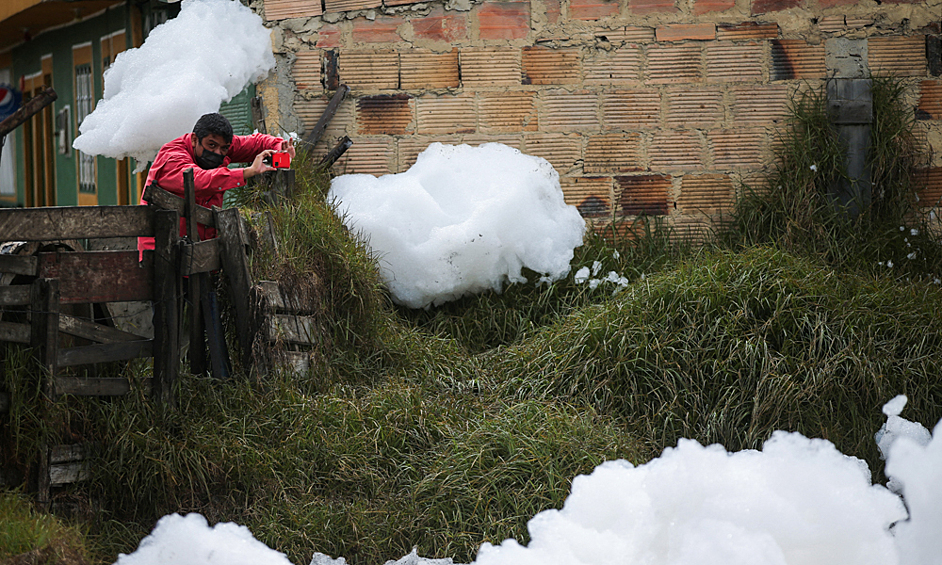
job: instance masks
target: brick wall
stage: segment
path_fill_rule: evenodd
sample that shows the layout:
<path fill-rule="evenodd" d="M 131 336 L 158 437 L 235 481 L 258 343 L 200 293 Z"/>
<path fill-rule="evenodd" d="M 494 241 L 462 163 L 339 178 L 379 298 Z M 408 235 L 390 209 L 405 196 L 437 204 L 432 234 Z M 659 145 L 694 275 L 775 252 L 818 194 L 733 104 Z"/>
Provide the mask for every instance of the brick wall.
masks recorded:
<path fill-rule="evenodd" d="M 910 79 L 919 136 L 929 158 L 917 178 L 928 184 L 922 202 L 936 202 L 942 194 L 942 67 L 938 2 L 813 0 L 459 0 L 416 3 L 404 0 L 253 0 L 271 28 L 283 75 L 262 86 L 270 115 L 280 115 L 283 124 L 310 131 L 329 101 L 331 85 L 346 83 L 352 90 L 315 151 L 324 153 L 344 134 L 355 143 L 336 167 L 337 172 L 382 174 L 405 171 L 430 142 L 477 144 L 495 140 L 547 159 L 559 172 L 566 199 L 588 218 L 603 225 L 614 217 L 663 215 L 682 232 L 707 226 L 730 208 L 742 182 L 750 182 L 771 158 L 770 145 L 796 93 L 847 69 L 849 57 L 860 68 Z"/>

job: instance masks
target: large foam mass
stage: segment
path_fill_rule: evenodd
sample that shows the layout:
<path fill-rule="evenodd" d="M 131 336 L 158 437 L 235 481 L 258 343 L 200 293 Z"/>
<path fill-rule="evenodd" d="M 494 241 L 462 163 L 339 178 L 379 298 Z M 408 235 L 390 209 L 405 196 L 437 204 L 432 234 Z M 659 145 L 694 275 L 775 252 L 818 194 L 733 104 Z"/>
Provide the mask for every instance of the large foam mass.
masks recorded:
<path fill-rule="evenodd" d="M 194 513 L 184 516 L 173 514 L 165 516 L 159 520 L 152 533 L 142 540 L 137 550 L 131 554 L 121 554 L 115 565 L 292 565 L 286 556 L 255 539 L 246 527 L 232 523 L 219 523 L 211 528 L 203 516 Z"/>
<path fill-rule="evenodd" d="M 79 127 L 81 133 L 72 144 L 74 148 L 88 154 L 117 158 L 132 157 L 143 163 L 150 162 L 163 144 L 189 131 L 201 115 L 218 111 L 222 102 L 230 100 L 250 82 L 263 79 L 276 64 L 271 50 L 270 33 L 256 14 L 236 0 L 183 0 L 180 15 L 154 28 L 141 47 L 121 52 L 104 75 L 104 96 Z"/>
<path fill-rule="evenodd" d="M 348 226 L 364 235 L 379 260 L 382 273 L 395 301 L 416 308 L 434 305 L 489 289 L 500 291 L 506 282 L 525 282 L 522 267 L 545 275 L 547 280 L 556 280 L 568 274 L 574 248 L 581 245 L 585 224 L 575 207 L 565 204 L 557 173 L 546 160 L 525 154 L 504 144 L 488 143 L 477 147 L 432 144 L 418 156 L 417 163 L 406 172 L 378 177 L 367 175 L 344 175 L 334 178 L 328 198 L 335 198 Z"/>
<path fill-rule="evenodd" d="M 718 445 L 705 447 L 691 440 L 683 440 L 647 464 L 635 467 L 624 461 L 605 462 L 590 475 L 575 478 L 570 495 L 562 509 L 541 512 L 528 523 L 532 540 L 526 548 L 511 539 L 498 546 L 483 545 L 475 565 L 598 565 L 636 563 L 655 565 L 893 565 L 900 562 L 889 526 L 907 515 L 900 499 L 881 486 L 872 486 L 865 462 L 842 454 L 828 441 L 808 438 L 796 433 L 776 432 L 760 451 L 747 450 L 731 454 Z"/>

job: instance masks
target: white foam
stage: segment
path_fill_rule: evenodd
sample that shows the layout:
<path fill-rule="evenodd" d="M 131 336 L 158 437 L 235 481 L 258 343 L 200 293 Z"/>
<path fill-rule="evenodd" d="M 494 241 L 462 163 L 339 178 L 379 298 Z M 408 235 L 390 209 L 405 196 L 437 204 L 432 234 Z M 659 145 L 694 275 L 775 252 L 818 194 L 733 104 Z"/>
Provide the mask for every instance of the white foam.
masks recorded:
<path fill-rule="evenodd" d="M 192 513 L 185 516 L 173 514 L 161 518 L 151 534 L 144 538 L 136 551 L 131 554 L 120 554 L 115 565 L 292 565 L 284 554 L 276 551 L 254 538 L 248 528 L 232 523 L 220 523 L 210 527 L 203 516 Z"/>
<path fill-rule="evenodd" d="M 432 144 L 418 156 L 417 163 L 406 172 L 376 177 L 369 175 L 342 175 L 333 179 L 328 199 L 335 199 L 348 227 L 362 233 L 374 253 L 379 257 L 381 272 L 395 301 L 413 308 L 427 307 L 490 289 L 500 292 L 506 283 L 527 282 L 521 271 L 525 267 L 541 274 L 543 283 L 559 279 L 568 274 L 575 247 L 581 245 L 585 224 L 575 207 L 565 204 L 557 173 L 545 159 L 526 155 L 506 145 L 491 142 L 477 147 Z"/>
<path fill-rule="evenodd" d="M 121 52 L 104 75 L 104 96 L 79 127 L 81 134 L 73 141 L 73 147 L 87 154 L 116 158 L 133 157 L 143 166 L 154 157 L 163 144 L 190 131 L 201 115 L 218 111 L 222 102 L 228 101 L 248 84 L 263 79 L 276 64 L 271 49 L 270 33 L 256 14 L 236 0 L 183 0 L 180 15 L 154 28 L 141 47 Z"/>

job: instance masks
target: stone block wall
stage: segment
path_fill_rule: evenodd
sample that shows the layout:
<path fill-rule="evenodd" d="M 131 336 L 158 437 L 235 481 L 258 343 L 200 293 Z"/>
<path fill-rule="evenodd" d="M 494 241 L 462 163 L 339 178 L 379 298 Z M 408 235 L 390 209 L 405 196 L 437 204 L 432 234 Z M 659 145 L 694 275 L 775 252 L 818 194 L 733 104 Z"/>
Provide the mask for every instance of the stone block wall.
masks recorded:
<path fill-rule="evenodd" d="M 547 159 L 559 173 L 566 200 L 599 224 L 643 214 L 662 215 L 681 233 L 707 227 L 731 206 L 742 183 L 754 182 L 771 157 L 774 134 L 788 114 L 789 103 L 801 89 L 820 87 L 827 77 L 880 73 L 903 77 L 911 82 L 910 96 L 927 160 L 919 178 L 928 184 L 921 202 L 936 203 L 942 195 L 942 60 L 940 53 L 941 1 L 749 0 L 392 0 L 251 0 L 271 28 L 279 73 L 261 86 L 271 125 L 303 133 L 312 129 L 339 83 L 352 89 L 315 151 L 323 154 L 344 134 L 355 142 L 335 168 L 336 172 L 380 174 L 405 171 L 430 142 L 478 144 L 494 140 Z"/>

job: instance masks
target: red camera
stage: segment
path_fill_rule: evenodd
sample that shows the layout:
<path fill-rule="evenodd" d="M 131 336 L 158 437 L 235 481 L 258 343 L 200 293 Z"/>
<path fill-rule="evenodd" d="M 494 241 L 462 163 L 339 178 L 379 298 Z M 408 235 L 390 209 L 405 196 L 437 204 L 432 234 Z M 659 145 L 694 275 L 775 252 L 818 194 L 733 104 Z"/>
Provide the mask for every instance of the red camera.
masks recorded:
<path fill-rule="evenodd" d="M 263 160 L 264 163 L 275 168 L 290 168 L 290 154 L 287 152 L 275 152 L 269 157 Z"/>

